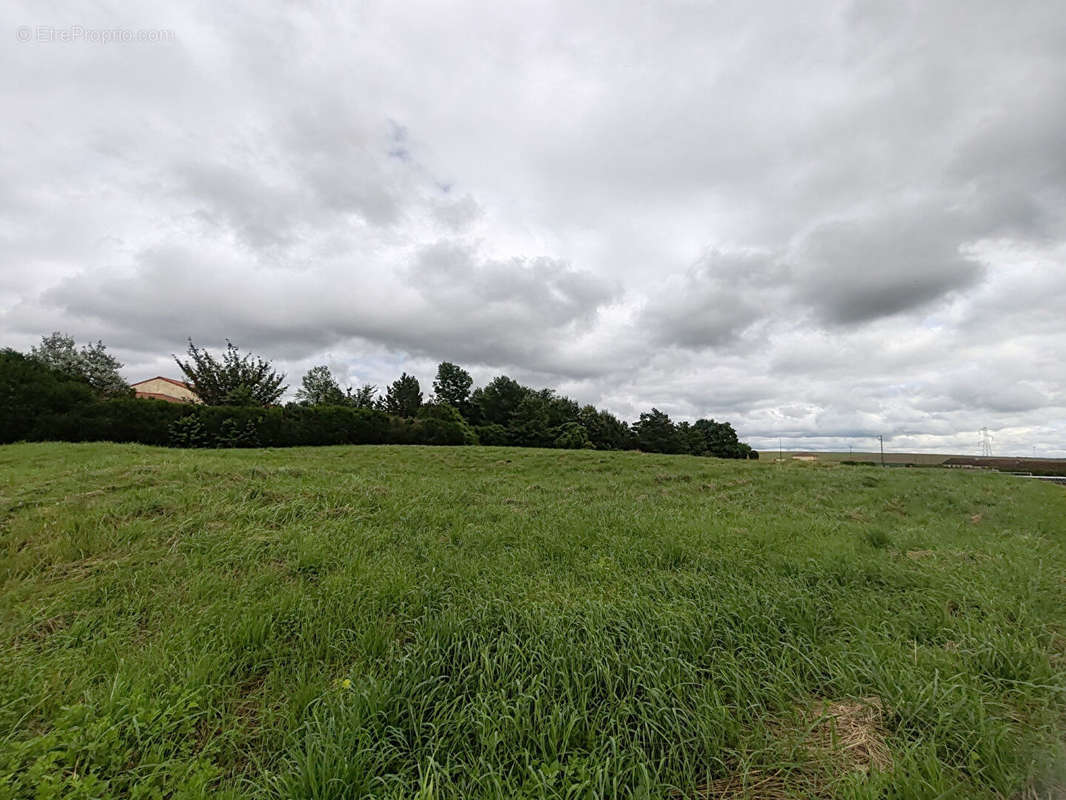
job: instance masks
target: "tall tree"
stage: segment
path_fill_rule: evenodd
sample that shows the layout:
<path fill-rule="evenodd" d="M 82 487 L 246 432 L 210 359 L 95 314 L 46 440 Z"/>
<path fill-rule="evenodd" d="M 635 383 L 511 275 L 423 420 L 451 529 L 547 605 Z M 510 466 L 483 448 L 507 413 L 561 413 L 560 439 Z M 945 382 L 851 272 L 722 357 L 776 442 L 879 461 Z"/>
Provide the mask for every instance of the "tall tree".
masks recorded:
<path fill-rule="evenodd" d="M 74 338 L 58 331 L 43 337 L 40 345 L 31 349 L 30 357 L 50 367 L 70 376 L 84 379 L 98 393 L 108 395 L 121 395 L 130 393 L 130 388 L 117 371 L 124 365 L 107 352 L 106 346 L 100 341 L 83 346 L 80 350 L 75 347 Z"/>
<path fill-rule="evenodd" d="M 439 364 L 436 377 L 433 383 L 433 391 L 437 401 L 447 403 L 465 415 L 467 411 L 473 379 L 467 371 L 452 363 L 446 361 Z"/>
<path fill-rule="evenodd" d="M 385 400 L 385 409 L 391 414 L 404 417 L 414 417 L 422 404 L 422 395 L 418 380 L 404 372 L 399 379 L 391 384 L 387 390 Z"/>
<path fill-rule="evenodd" d="M 183 361 L 175 356 L 175 361 L 202 402 L 208 405 L 242 405 L 267 406 L 275 404 L 284 393 L 287 387 L 283 385 L 285 374 L 278 374 L 269 362 L 250 354 L 241 355 L 237 347 L 228 340 L 226 349 L 219 360 L 207 350 L 199 348 L 189 339 L 188 360 Z"/>
<path fill-rule="evenodd" d="M 507 376 L 498 376 L 485 386 L 474 391 L 471 397 L 472 409 L 477 424 L 497 424 L 505 427 L 510 424 L 512 416 L 522 401 L 532 391 Z"/>
<path fill-rule="evenodd" d="M 706 455 L 706 448 L 704 440 L 699 430 L 687 421 L 677 423 L 676 428 L 678 440 L 681 452 L 694 455 Z"/>
<path fill-rule="evenodd" d="M 700 419 L 695 422 L 693 427 L 702 436 L 705 454 L 722 458 L 739 458 L 746 457 L 736 432 L 729 422 L 717 422 L 713 419 Z"/>
<path fill-rule="evenodd" d="M 565 396 L 560 395 L 551 389 L 543 389 L 536 393 L 545 401 L 548 423 L 549 427 L 559 428 L 570 422 L 579 421 L 580 407 L 576 402 Z"/>
<path fill-rule="evenodd" d="M 349 403 L 350 393 L 346 394 L 340 387 L 327 366 L 322 365 L 313 367 L 303 376 L 300 387 L 296 393 L 296 401 L 301 404 L 310 406 L 329 405 L 345 405 Z"/>
<path fill-rule="evenodd" d="M 541 393 L 529 392 L 511 415 L 509 427 L 510 436 L 513 443 L 520 446 L 539 447 L 550 447 L 558 434 L 549 424 L 549 403 Z"/>
<path fill-rule="evenodd" d="M 590 404 L 580 409 L 578 419 L 587 431 L 590 441 L 597 449 L 608 450 L 634 448 L 636 444 L 630 426 L 607 411 L 600 411 Z"/>
<path fill-rule="evenodd" d="M 351 405 L 357 408 L 373 409 L 378 407 L 378 402 L 376 399 L 377 387 L 369 384 L 365 384 L 358 389 L 354 391 L 349 390 L 348 399 Z"/>
<path fill-rule="evenodd" d="M 668 453 L 679 453 L 684 452 L 685 447 L 678 433 L 677 429 L 667 414 L 653 407 L 650 412 L 641 413 L 638 422 L 632 426 L 640 449 L 647 452 Z"/>

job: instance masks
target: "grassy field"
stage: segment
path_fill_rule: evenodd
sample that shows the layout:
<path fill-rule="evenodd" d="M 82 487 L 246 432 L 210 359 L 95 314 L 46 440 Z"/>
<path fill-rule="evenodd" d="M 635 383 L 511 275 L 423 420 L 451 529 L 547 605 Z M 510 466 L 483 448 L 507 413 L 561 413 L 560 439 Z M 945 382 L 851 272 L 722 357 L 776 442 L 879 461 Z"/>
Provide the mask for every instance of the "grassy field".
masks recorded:
<path fill-rule="evenodd" d="M 366 447 L 252 451 L 177 451 L 136 446 L 47 444 L 0 447 L 0 797 L 447 798 L 1061 797 L 1066 689 L 1066 492 L 1060 487 L 985 473 L 726 461 L 638 454 L 475 448 Z"/>

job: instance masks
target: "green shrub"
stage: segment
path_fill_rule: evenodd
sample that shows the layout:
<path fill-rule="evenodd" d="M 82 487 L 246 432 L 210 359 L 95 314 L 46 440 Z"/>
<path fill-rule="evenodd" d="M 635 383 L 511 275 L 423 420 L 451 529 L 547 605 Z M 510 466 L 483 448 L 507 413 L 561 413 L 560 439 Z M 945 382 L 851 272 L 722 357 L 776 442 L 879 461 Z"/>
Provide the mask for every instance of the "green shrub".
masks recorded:
<path fill-rule="evenodd" d="M 243 426 L 238 420 L 232 418 L 223 420 L 220 433 L 215 442 L 216 446 L 222 448 L 245 447 L 257 447 L 260 443 L 258 428 L 259 420 L 251 419 L 245 420 Z"/>
<path fill-rule="evenodd" d="M 421 406 L 417 414 L 415 435 L 419 443 L 428 444 L 464 444 L 473 445 L 479 442 L 478 436 L 456 408 L 446 403 L 429 403 Z"/>
<path fill-rule="evenodd" d="M 187 447 L 191 448 L 206 447 L 209 443 L 199 418 L 194 413 L 173 421 L 168 427 L 168 444 L 175 447 Z"/>
<path fill-rule="evenodd" d="M 579 423 L 572 422 L 566 424 L 561 428 L 559 433 L 554 442 L 555 448 L 572 449 L 581 449 L 595 447 L 589 440 L 588 432 L 584 426 Z"/>
<path fill-rule="evenodd" d="M 476 426 L 474 430 L 481 445 L 495 446 L 505 446 L 511 443 L 506 429 L 498 424 L 494 423 L 492 424 L 482 425 Z"/>

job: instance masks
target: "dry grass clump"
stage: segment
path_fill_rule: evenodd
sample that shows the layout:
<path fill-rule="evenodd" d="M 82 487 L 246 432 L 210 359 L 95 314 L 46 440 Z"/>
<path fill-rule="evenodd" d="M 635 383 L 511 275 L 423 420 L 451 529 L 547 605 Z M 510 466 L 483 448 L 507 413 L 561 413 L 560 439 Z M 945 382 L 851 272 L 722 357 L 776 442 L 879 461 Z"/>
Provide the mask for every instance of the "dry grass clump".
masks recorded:
<path fill-rule="evenodd" d="M 868 697 L 859 700 L 825 701 L 816 703 L 801 712 L 808 727 L 808 738 L 812 751 L 823 754 L 841 771 L 856 771 L 867 773 L 872 768 L 884 772 L 892 767 L 891 752 L 884 739 L 883 708 L 880 699 L 876 697 Z"/>
<path fill-rule="evenodd" d="M 1019 794 L 1014 797 L 1013 800 L 1066 800 L 1066 783 L 1056 783 L 1055 785 L 1039 786 L 1035 785 L 1031 785 L 1027 787 Z"/>
<path fill-rule="evenodd" d="M 783 800 L 787 798 L 829 798 L 834 796 L 834 783 L 848 773 L 868 774 L 873 769 L 882 772 L 890 770 L 893 764 L 891 752 L 886 743 L 883 722 L 883 708 L 879 697 L 868 697 L 856 700 L 818 701 L 797 710 L 803 725 L 801 732 L 804 746 L 812 760 L 810 768 L 790 771 L 755 771 L 725 776 L 699 789 L 695 796 L 707 800 Z M 781 728 L 782 737 L 794 733 Z"/>
<path fill-rule="evenodd" d="M 818 796 L 808 791 L 801 792 L 807 781 L 797 776 L 779 772 L 767 773 L 754 772 L 746 775 L 735 774 L 723 777 L 699 789 L 696 796 L 702 800 L 739 800 L 744 797 L 753 800 L 787 800 L 804 796 Z"/>

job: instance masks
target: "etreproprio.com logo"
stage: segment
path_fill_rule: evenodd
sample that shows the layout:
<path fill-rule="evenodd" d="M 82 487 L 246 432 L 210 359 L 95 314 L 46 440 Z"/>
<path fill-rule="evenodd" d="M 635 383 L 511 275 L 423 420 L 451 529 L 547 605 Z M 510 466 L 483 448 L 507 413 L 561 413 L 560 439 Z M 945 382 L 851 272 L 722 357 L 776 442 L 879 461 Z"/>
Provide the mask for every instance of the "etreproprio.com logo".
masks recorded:
<path fill-rule="evenodd" d="M 61 26 L 39 25 L 22 25 L 16 29 L 16 40 L 25 43 L 77 43 L 81 42 L 105 44 L 116 43 L 168 43 L 176 41 L 176 35 L 173 30 L 165 29 L 95 28 L 78 25 Z"/>

